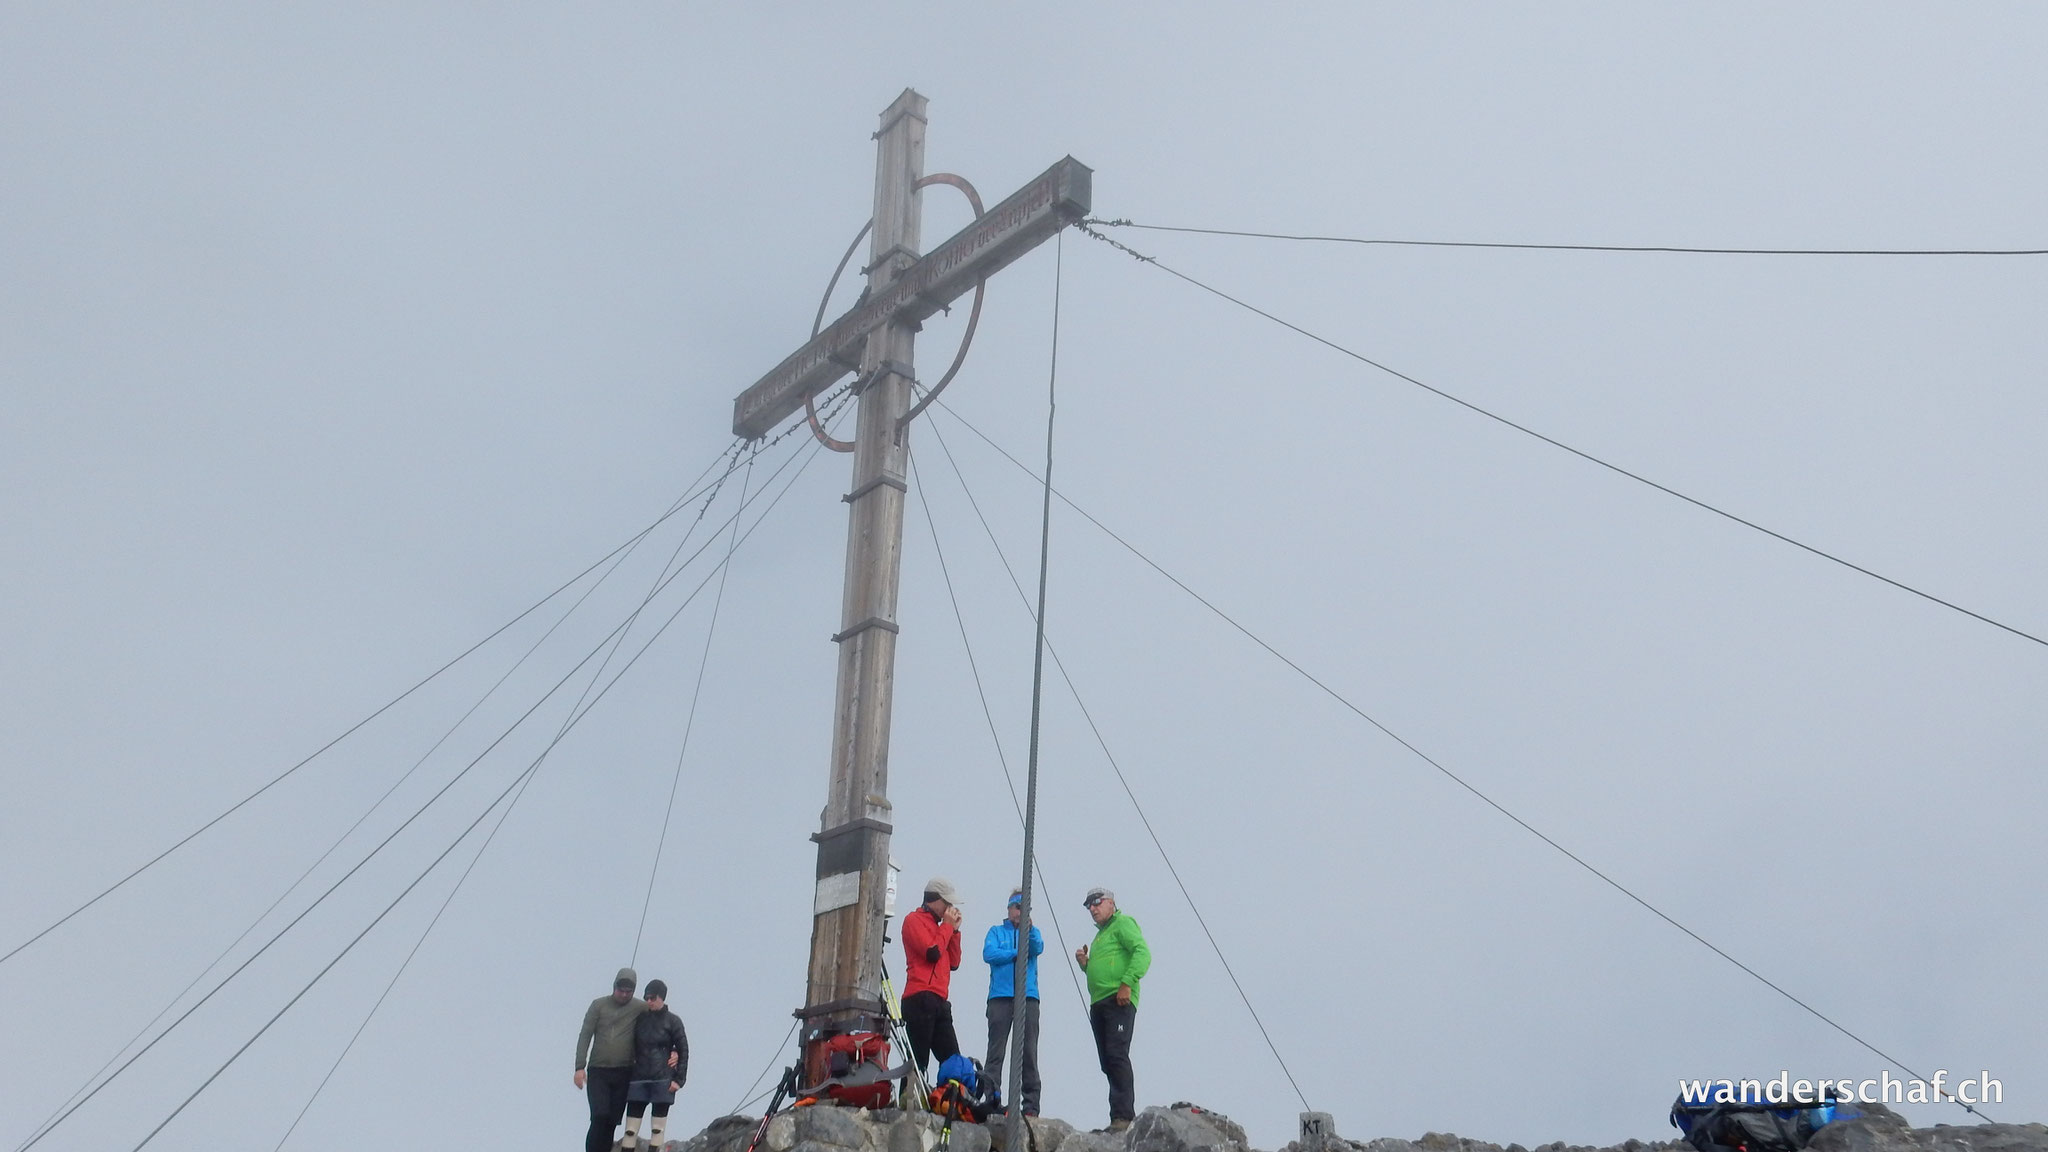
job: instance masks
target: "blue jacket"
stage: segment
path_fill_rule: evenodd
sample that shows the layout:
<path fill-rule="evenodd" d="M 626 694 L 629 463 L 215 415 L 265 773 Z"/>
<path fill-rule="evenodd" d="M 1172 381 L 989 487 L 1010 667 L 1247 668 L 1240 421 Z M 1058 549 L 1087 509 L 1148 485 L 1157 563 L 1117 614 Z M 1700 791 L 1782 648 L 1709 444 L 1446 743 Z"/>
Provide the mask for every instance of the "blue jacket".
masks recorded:
<path fill-rule="evenodd" d="M 1014 997 L 1014 974 L 1018 949 L 1018 929 L 1006 919 L 990 928 L 985 939 L 982 958 L 991 966 L 989 1000 Z M 1044 952 L 1044 941 L 1039 929 L 1034 923 L 1030 935 L 1030 957 L 1027 962 L 1026 981 L 1026 996 L 1031 999 L 1039 999 L 1037 958 Z"/>

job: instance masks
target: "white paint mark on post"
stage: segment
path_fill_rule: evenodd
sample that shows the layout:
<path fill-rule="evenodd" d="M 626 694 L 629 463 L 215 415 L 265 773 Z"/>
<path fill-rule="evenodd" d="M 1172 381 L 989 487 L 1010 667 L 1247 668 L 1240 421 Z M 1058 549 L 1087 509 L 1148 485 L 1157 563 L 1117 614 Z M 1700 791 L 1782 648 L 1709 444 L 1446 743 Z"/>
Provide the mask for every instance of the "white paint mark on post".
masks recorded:
<path fill-rule="evenodd" d="M 814 916 L 854 904 L 859 900 L 861 875 L 858 871 L 843 873 L 818 879 L 814 901 Z"/>

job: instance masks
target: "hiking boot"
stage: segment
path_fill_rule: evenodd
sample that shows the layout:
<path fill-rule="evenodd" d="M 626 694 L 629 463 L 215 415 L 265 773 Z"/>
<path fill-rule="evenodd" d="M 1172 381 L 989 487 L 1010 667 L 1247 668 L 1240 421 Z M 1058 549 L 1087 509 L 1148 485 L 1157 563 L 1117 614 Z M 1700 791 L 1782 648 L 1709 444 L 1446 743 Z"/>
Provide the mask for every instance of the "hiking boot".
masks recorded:
<path fill-rule="evenodd" d="M 1121 1133 L 1130 1128 L 1132 1124 L 1132 1120 L 1128 1119 L 1113 1119 L 1110 1124 L 1108 1131 L 1113 1134 Z"/>

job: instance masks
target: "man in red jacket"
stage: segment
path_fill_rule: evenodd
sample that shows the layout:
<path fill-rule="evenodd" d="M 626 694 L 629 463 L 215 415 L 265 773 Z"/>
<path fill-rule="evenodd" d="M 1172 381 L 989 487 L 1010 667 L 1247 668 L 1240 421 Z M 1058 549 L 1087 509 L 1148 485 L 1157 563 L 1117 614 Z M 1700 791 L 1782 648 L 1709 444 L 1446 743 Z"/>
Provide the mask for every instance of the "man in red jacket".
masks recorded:
<path fill-rule="evenodd" d="M 902 1012 L 913 1064 L 923 1076 L 929 1056 L 936 1056 L 940 1062 L 960 1052 L 948 999 L 951 973 L 962 964 L 962 945 L 958 926 L 963 917 L 953 885 L 943 877 L 934 877 L 925 885 L 923 906 L 905 917 L 901 934 L 905 951 L 906 977 L 902 998 Z"/>

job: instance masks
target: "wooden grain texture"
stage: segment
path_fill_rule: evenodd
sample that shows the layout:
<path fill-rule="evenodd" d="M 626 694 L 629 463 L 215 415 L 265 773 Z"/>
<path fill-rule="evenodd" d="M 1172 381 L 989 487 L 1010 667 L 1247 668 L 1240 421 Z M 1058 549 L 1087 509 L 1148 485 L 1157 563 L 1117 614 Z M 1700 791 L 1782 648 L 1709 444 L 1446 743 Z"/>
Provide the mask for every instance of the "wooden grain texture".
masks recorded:
<path fill-rule="evenodd" d="M 850 492 L 849 524 L 828 792 L 821 835 L 864 818 L 886 828 L 892 815 L 887 795 L 887 767 L 897 632 L 892 627 L 855 627 L 869 620 L 896 621 L 908 447 L 896 424 L 912 402 L 908 374 L 913 371 L 915 324 L 891 319 L 867 333 L 860 361 L 862 376 L 874 380 L 860 396 Z M 815 915 L 805 1004 L 807 1008 L 879 1001 L 890 836 L 872 825 L 850 833 L 861 876 L 857 900 Z M 885 293 L 916 260 L 921 226 L 916 183 L 922 174 L 926 100 L 908 89 L 883 114 L 879 133 L 869 294 Z M 824 1035 L 878 1025 L 856 1005 L 808 1015 L 805 1037 L 807 1053 Z M 819 875 L 846 865 L 843 836 L 819 840 Z M 885 362 L 900 370 L 876 374 Z"/>

